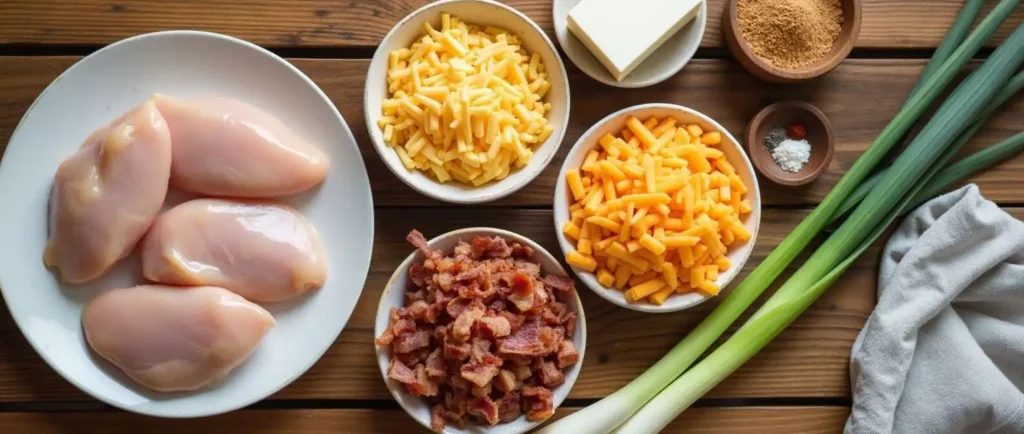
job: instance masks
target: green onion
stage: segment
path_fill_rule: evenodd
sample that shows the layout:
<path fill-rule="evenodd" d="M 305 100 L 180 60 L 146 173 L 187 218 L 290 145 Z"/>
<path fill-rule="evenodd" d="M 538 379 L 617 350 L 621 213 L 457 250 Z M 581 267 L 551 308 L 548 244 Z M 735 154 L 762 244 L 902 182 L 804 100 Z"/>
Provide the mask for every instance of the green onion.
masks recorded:
<path fill-rule="evenodd" d="M 955 154 L 974 134 L 995 111 L 1000 106 L 1006 102 L 1024 86 L 1024 71 L 1018 73 L 1001 88 L 989 108 L 977 116 L 975 122 L 963 133 L 959 137 L 951 149 L 951 154 Z M 833 224 L 846 216 L 875 187 L 885 174 L 888 168 L 883 168 L 862 183 L 847 199 L 841 206 L 833 218 Z"/>
<path fill-rule="evenodd" d="M 960 132 L 980 113 L 1024 60 L 1024 25 L 1020 25 L 995 52 L 954 91 L 894 163 L 892 167 L 847 220 L 733 336 L 701 362 L 674 381 L 619 428 L 617 432 L 642 434 L 658 432 L 689 406 L 751 358 L 805 310 L 849 265 L 904 209 L 924 186 L 938 171 L 939 165 L 934 164 L 946 151 Z M 925 83 L 919 93 L 926 93 L 932 84 Z M 1003 1 L 996 9 L 1015 3 Z M 991 24 L 991 14 L 981 25 Z M 952 59 L 937 72 L 939 76 Z"/>
<path fill-rule="evenodd" d="M 652 367 L 618 391 L 583 410 L 547 426 L 540 433 L 606 433 L 625 421 L 642 406 L 681 374 L 724 333 L 727 328 L 736 320 L 820 232 L 847 197 L 870 173 L 898 142 L 959 71 L 988 39 L 1018 4 L 1021 0 L 1002 0 L 966 39 L 918 90 L 911 95 L 900 111 L 825 198 L 770 255 L 743 280 L 701 324 Z M 677 411 L 681 411 L 691 403 L 687 402 Z"/>
<path fill-rule="evenodd" d="M 947 167 L 938 173 L 922 190 L 913 200 L 909 209 L 903 212 L 908 212 L 924 202 L 936 196 L 954 183 L 963 179 L 982 169 L 986 168 L 1019 153 L 1024 150 L 1024 132 L 1020 132 L 1013 136 L 977 152 Z"/>
<path fill-rule="evenodd" d="M 947 32 L 945 36 L 938 46 L 932 57 L 922 71 L 917 81 L 911 91 L 911 95 L 917 92 L 925 81 L 926 82 L 962 43 L 969 33 L 971 26 L 979 13 L 983 4 L 983 0 L 967 0 L 958 16 Z"/>

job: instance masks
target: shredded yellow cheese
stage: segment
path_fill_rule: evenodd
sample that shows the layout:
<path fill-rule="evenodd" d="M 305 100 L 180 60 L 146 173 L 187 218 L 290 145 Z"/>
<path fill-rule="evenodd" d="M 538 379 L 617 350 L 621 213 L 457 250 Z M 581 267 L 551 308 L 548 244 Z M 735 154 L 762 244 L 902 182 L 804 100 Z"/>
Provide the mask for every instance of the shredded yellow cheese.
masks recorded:
<path fill-rule="evenodd" d="M 382 116 L 377 120 L 385 141 L 392 146 L 407 169 L 424 171 L 443 183 L 451 180 L 476 186 L 505 178 L 516 168 L 524 167 L 531 159 L 534 147 L 546 140 L 553 130 L 546 117 L 552 106 L 543 100 L 551 85 L 539 54 L 531 54 L 523 48 L 518 38 L 503 29 L 471 25 L 447 14 L 442 14 L 440 31 L 424 23 L 424 34 L 409 47 L 391 52 L 389 56 L 388 80 L 390 97 L 382 102 Z"/>
<path fill-rule="evenodd" d="M 749 191 L 721 150 L 713 148 L 723 140 L 720 131 L 706 131 L 697 124 L 682 125 L 673 117 L 640 119 L 630 116 L 618 137 L 609 134 L 598 139 L 597 146 L 587 154 L 581 168 L 567 171 L 566 181 L 572 196 L 571 220 L 562 227 L 563 235 L 576 242 L 577 248 L 566 255 L 566 261 L 578 270 L 594 273 L 601 285 L 621 289 L 629 302 L 645 301 L 660 305 L 672 294 L 699 291 L 711 295 L 719 294 L 718 276 L 733 265 L 727 256 L 730 248 L 749 241 L 752 236 L 742 222 L 753 207 L 744 196 Z"/>

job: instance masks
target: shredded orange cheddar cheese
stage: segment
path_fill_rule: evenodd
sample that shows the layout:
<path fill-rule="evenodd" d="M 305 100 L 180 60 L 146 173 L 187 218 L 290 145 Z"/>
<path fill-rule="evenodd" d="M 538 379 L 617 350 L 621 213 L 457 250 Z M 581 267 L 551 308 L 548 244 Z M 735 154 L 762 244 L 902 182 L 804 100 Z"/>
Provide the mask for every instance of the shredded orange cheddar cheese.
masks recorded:
<path fill-rule="evenodd" d="M 699 291 L 711 295 L 719 294 L 718 276 L 732 265 L 727 255 L 731 248 L 749 241 L 752 236 L 743 222 L 753 207 L 745 196 L 748 189 L 722 151 L 715 148 L 723 140 L 720 131 L 708 131 L 696 124 L 684 125 L 673 117 L 640 119 L 630 116 L 618 137 L 608 134 L 599 138 L 594 149 L 589 152 L 580 168 L 567 171 L 566 181 L 571 193 L 570 219 L 562 228 L 563 234 L 578 246 L 566 256 L 566 261 L 577 270 L 594 273 L 601 285 L 621 289 L 629 302 L 648 302 L 660 305 L 672 294 Z"/>

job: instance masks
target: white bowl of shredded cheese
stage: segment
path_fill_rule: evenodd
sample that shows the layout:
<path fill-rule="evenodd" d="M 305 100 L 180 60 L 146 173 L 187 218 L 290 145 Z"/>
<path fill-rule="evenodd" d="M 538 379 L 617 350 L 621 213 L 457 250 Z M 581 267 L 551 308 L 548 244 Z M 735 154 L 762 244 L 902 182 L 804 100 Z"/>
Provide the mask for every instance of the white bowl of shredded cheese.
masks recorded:
<path fill-rule="evenodd" d="M 426 5 L 407 16 L 386 35 L 370 63 L 364 96 L 365 122 L 375 148 L 390 170 L 403 182 L 427 196 L 446 202 L 468 204 L 492 201 L 514 193 L 537 177 L 553 158 L 564 135 L 569 115 L 569 87 L 565 67 L 554 45 L 537 24 L 513 8 L 488 0 L 446 0 Z"/>
<path fill-rule="evenodd" d="M 567 155 L 556 182 L 553 207 L 555 229 L 558 234 L 559 245 L 573 270 L 584 284 L 601 297 L 617 305 L 633 310 L 651 313 L 663 313 L 683 310 L 701 303 L 715 296 L 708 293 L 724 292 L 731 281 L 738 276 L 753 252 L 761 217 L 761 199 L 757 179 L 750 161 L 740 144 L 725 128 L 709 117 L 693 109 L 673 104 L 652 103 L 630 107 L 611 114 L 599 121 L 582 135 Z M 714 145 L 708 145 L 717 158 L 728 162 L 732 173 L 746 188 L 741 194 L 745 211 L 734 221 L 731 231 L 743 231 L 745 242 L 739 239 L 724 242 L 727 247 L 721 252 L 723 266 L 706 281 L 713 285 L 712 291 L 702 290 L 687 285 L 692 279 L 682 279 L 676 288 L 658 287 L 670 294 L 658 304 L 628 299 L 626 289 L 634 290 L 641 285 L 635 283 L 604 285 L 595 274 L 601 272 L 600 263 L 593 272 L 569 256 L 584 250 L 578 241 L 582 236 L 573 237 L 566 232 L 567 224 L 572 226 L 574 196 L 566 176 L 571 171 L 584 171 L 585 162 L 592 151 L 602 152 L 602 143 L 608 135 L 614 136 L 625 128 L 630 118 L 642 120 L 654 118 L 661 120 L 674 119 L 676 125 L 694 126 L 705 132 L 719 132 Z M 682 255 L 667 251 L 678 248 L 669 245 L 668 240 L 676 234 L 687 235 L 688 230 L 700 224 L 694 223 L 680 223 L 679 227 L 668 227 L 667 220 L 687 221 L 675 218 L 677 213 L 686 214 L 688 205 L 674 204 L 670 211 L 656 220 L 665 222 L 664 234 L 657 244 L 664 243 L 663 251 L 677 259 L 666 256 L 665 262 L 672 262 L 676 267 L 671 274 L 678 276 L 692 272 L 695 264 L 683 264 Z M 601 250 L 597 244 L 612 241 L 616 244 L 622 243 L 621 234 L 608 237 L 595 237 L 588 250 L 601 251 L 608 257 L 630 256 L 624 259 L 643 259 L 645 268 L 649 261 L 651 275 L 637 281 L 668 279 L 664 271 L 656 269 L 650 255 L 640 249 L 612 253 L 612 249 Z M 645 234 L 654 232 L 652 239 L 659 238 L 658 223 L 652 223 L 651 230 L 644 229 Z M 685 165 L 695 173 L 708 171 Z M 592 261 L 596 256 L 586 254 L 586 261 Z M 620 194 L 623 199 L 634 192 Z M 671 151 L 673 144 L 663 144 Z M 678 247 L 679 252 L 690 247 Z M 631 227 L 622 222 L 621 228 Z M 656 214 L 652 206 L 650 214 Z M 701 272 L 701 281 L 706 276 Z"/>

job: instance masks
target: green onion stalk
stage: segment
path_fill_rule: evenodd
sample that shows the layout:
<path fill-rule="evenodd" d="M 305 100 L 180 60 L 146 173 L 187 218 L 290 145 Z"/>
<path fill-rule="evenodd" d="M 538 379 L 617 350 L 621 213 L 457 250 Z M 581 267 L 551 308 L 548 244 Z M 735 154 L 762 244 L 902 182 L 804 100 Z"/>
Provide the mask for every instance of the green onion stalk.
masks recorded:
<path fill-rule="evenodd" d="M 939 170 L 938 160 L 945 155 L 955 139 L 992 100 L 1000 88 L 1024 61 L 1024 25 L 1020 25 L 994 53 L 955 90 L 895 162 L 879 183 L 858 206 L 850 217 L 779 289 L 733 336 L 698 364 L 674 381 L 615 431 L 623 433 L 657 433 L 683 411 L 756 354 L 817 299 L 882 232 L 913 202 L 915 196 Z M 921 87 L 921 94 L 928 91 L 930 82 Z"/>
<path fill-rule="evenodd" d="M 960 135 L 950 150 L 947 160 L 964 146 L 983 125 L 986 120 L 995 112 L 996 108 L 1004 103 L 1024 87 L 1024 71 L 1020 71 L 1003 86 L 992 103 L 984 112 L 978 115 L 974 123 L 964 132 Z M 884 176 L 888 168 L 883 168 L 863 182 L 847 199 L 840 207 L 833 218 L 833 224 L 843 218 L 859 204 Z"/>
<path fill-rule="evenodd" d="M 547 426 L 540 433 L 572 432 L 582 434 L 610 432 L 625 421 L 672 381 L 678 377 L 725 332 L 728 327 L 737 319 L 819 233 L 830 222 L 835 211 L 899 141 L 948 84 L 1020 2 L 1020 0 L 1002 0 L 950 56 L 935 70 L 934 75 L 910 96 L 899 112 L 814 211 L 810 213 L 752 273 L 737 286 L 709 316 L 667 354 L 647 371 L 615 393 L 586 408 Z"/>

